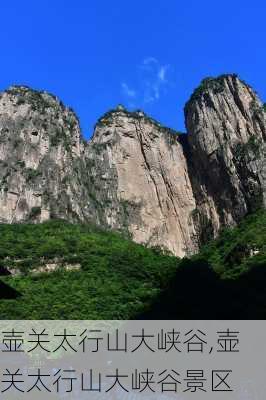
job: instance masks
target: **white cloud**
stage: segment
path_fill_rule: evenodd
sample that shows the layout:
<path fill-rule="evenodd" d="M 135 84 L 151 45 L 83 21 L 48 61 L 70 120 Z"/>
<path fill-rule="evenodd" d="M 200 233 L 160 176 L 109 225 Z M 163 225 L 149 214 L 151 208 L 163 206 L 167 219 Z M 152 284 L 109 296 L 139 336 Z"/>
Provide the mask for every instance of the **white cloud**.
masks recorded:
<path fill-rule="evenodd" d="M 151 103 L 157 100 L 159 100 L 160 96 L 160 88 L 157 82 L 151 82 L 146 80 L 144 83 L 145 86 L 144 91 L 143 102 L 146 103 Z"/>
<path fill-rule="evenodd" d="M 144 91 L 144 97 L 143 99 L 144 103 L 150 103 L 159 100 L 161 95 L 162 89 L 165 88 L 168 82 L 166 76 L 169 65 L 164 65 L 159 62 L 156 58 L 152 57 L 148 57 L 143 60 L 142 67 L 144 66 L 143 83 L 145 88 Z"/>
<path fill-rule="evenodd" d="M 161 82 L 166 82 L 166 74 L 168 67 L 168 65 L 163 65 L 165 66 L 161 66 L 158 72 L 158 77 Z"/>
<path fill-rule="evenodd" d="M 126 96 L 132 98 L 136 97 L 136 91 L 133 89 L 129 88 L 128 84 L 124 82 L 122 82 L 121 85 L 123 92 Z"/>
<path fill-rule="evenodd" d="M 129 106 L 133 104 L 132 100 L 140 105 L 143 104 L 152 103 L 159 100 L 162 92 L 166 90 L 169 83 L 168 77 L 168 73 L 169 65 L 161 64 L 157 58 L 153 57 L 146 57 L 138 67 L 139 72 L 138 77 L 136 84 L 137 89 L 130 87 L 126 81 L 121 83 L 121 86 L 123 94 L 126 98 L 128 105 Z"/>
<path fill-rule="evenodd" d="M 158 60 L 154 57 L 148 57 L 144 59 L 142 64 L 144 65 L 148 65 L 153 63 L 158 64 Z"/>

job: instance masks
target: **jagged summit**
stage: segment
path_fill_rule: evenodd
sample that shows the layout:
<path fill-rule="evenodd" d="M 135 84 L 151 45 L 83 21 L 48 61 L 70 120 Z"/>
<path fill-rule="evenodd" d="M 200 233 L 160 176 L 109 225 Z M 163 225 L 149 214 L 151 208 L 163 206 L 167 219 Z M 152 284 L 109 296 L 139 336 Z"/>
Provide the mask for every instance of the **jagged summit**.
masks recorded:
<path fill-rule="evenodd" d="M 30 87 L 26 85 L 16 85 L 14 84 L 9 87 L 6 91 L 2 92 L 2 94 L 7 93 L 10 95 L 17 96 L 24 96 L 26 101 L 26 99 L 33 99 L 34 97 L 35 96 L 40 98 L 43 97 L 44 99 L 49 97 L 59 103 L 62 104 L 58 97 L 53 94 L 43 90 L 37 90 Z"/>
<path fill-rule="evenodd" d="M 235 225 L 248 213 L 266 203 L 265 139 L 266 135 L 266 114 L 259 98 L 250 87 L 233 74 L 205 79 L 186 104 L 185 116 L 188 135 L 178 135 L 176 131 L 167 128 L 140 110 L 129 111 L 120 105 L 104 114 L 97 122 L 92 138 L 86 143 L 82 138 L 79 122 L 73 110 L 67 107 L 55 96 L 23 86 L 13 86 L 0 94 L 0 222 L 8 223 L 30 221 L 37 222 L 52 218 L 62 218 L 71 221 L 92 222 L 105 228 L 120 231 L 137 242 L 164 248 L 179 256 L 183 256 L 196 252 L 201 244 L 215 236 L 223 226 Z"/>
<path fill-rule="evenodd" d="M 155 126 L 163 132 L 167 132 L 174 135 L 178 135 L 184 133 L 165 126 L 160 122 L 147 114 L 143 110 L 139 109 L 133 110 L 131 111 L 127 109 L 123 105 L 119 104 L 116 108 L 110 110 L 105 113 L 100 117 L 95 125 L 95 127 L 103 125 L 107 125 L 113 122 L 118 118 L 125 118 L 137 121 L 150 123 Z"/>
<path fill-rule="evenodd" d="M 118 104 L 116 108 L 112 109 L 111 109 L 105 113 L 99 119 L 99 121 L 101 121 L 108 118 L 111 118 L 117 115 L 124 115 L 128 117 L 139 118 L 143 117 L 148 118 L 151 120 L 154 120 L 149 116 L 142 110 L 138 109 L 131 111 L 129 110 L 124 106 L 120 104 Z M 156 122 L 158 125 L 162 125 L 157 121 Z"/>
<path fill-rule="evenodd" d="M 215 95 L 222 94 L 228 85 L 234 90 L 238 87 L 244 87 L 248 90 L 255 94 L 252 88 L 243 80 L 239 78 L 237 74 L 234 73 L 230 74 L 223 74 L 216 77 L 208 77 L 203 79 L 200 84 L 193 92 L 189 99 L 185 105 L 184 110 L 185 116 L 189 110 L 190 105 L 197 101 L 208 101 L 207 98 L 210 94 Z"/>
<path fill-rule="evenodd" d="M 23 92 L 28 91 L 36 91 L 27 85 L 21 84 L 14 84 L 10 86 L 9 87 L 6 91 L 11 91 L 9 92 L 15 91 L 13 92 L 18 91 L 16 92 L 22 91 L 20 92 L 25 91 Z"/>
<path fill-rule="evenodd" d="M 72 108 L 65 106 L 61 100 L 56 96 L 52 93 L 48 92 L 44 90 L 37 90 L 30 87 L 26 85 L 11 85 L 8 89 L 0 93 L 0 97 L 6 95 L 7 95 L 15 102 L 16 100 L 16 105 L 19 106 L 26 104 L 31 105 L 35 110 L 35 107 L 40 107 L 42 111 L 46 108 L 55 108 L 68 111 L 68 112 L 72 112 L 76 119 L 78 119 L 74 112 Z"/>

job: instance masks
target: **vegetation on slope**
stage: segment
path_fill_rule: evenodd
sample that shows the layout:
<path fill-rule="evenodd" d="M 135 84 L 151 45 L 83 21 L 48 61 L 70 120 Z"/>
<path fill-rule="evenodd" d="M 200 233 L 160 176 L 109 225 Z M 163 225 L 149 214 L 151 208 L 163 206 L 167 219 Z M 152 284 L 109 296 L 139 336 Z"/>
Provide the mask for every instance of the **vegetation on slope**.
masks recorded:
<path fill-rule="evenodd" d="M 224 230 L 218 239 L 205 246 L 198 255 L 182 260 L 166 255 L 155 249 L 148 249 L 124 239 L 120 235 L 110 232 L 103 232 L 87 225 L 75 225 L 60 221 L 51 221 L 39 224 L 0 225 L 0 267 L 2 274 L 0 285 L 2 296 L 0 303 L 0 318 L 5 319 L 115 319 L 148 318 L 160 319 L 167 318 L 212 318 L 266 318 L 266 211 L 260 211 L 249 216 L 236 228 Z M 63 267 L 54 272 L 34 274 L 30 271 L 50 262 L 59 263 Z M 14 268 L 21 271 L 21 275 L 14 276 L 6 275 L 6 268 Z M 71 264 L 80 265 L 80 270 L 66 271 L 63 266 Z"/>
<path fill-rule="evenodd" d="M 75 225 L 61 221 L 51 221 L 40 224 L 28 224 L 0 225 L 0 265 L 4 274 L 7 267 L 21 270 L 22 275 L 1 277 L 2 282 L 10 286 L 20 294 L 17 298 L 0 300 L 0 319 L 124 319 L 131 318 L 144 310 L 149 306 L 160 291 L 174 275 L 178 261 L 175 257 L 163 255 L 158 251 L 146 248 L 124 239 L 118 234 L 100 231 L 87 225 Z M 31 274 L 29 270 L 36 269 L 49 262 L 58 262 L 63 267 L 54 272 Z M 81 270 L 66 271 L 63 266 L 69 264 L 80 264 Z"/>
<path fill-rule="evenodd" d="M 239 225 L 239 226 L 232 229 L 228 228 L 222 231 L 218 238 L 202 248 L 200 253 L 192 258 L 193 262 L 205 261 L 209 263 L 213 270 L 219 274 L 221 278 L 236 279 L 241 275 L 248 272 L 253 267 L 266 266 L 266 213 L 263 209 L 246 217 Z"/>
<path fill-rule="evenodd" d="M 161 319 L 266 319 L 266 211 L 260 211 L 248 216 L 239 226 L 232 229 L 225 229 L 218 238 L 204 247 L 199 254 L 189 259 L 183 259 L 177 269 L 175 277 L 166 291 L 162 292 L 149 310 L 143 313 L 142 318 Z"/>

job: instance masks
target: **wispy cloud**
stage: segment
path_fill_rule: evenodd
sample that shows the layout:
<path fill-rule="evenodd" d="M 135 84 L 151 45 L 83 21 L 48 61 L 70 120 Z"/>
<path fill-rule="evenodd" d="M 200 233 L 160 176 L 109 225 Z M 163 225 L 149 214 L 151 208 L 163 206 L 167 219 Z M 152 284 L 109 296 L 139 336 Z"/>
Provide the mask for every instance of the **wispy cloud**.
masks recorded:
<path fill-rule="evenodd" d="M 148 57 L 144 59 L 142 63 L 142 65 L 149 65 L 153 63 L 158 64 L 158 60 L 154 57 Z"/>
<path fill-rule="evenodd" d="M 168 82 L 167 77 L 167 72 L 169 65 L 164 65 L 159 62 L 156 58 L 152 57 L 148 57 L 143 60 L 141 67 L 143 71 L 144 96 L 143 99 L 144 103 L 151 103 L 160 99 L 161 94 L 162 90 L 166 88 Z"/>
<path fill-rule="evenodd" d="M 167 88 L 169 82 L 168 79 L 168 70 L 170 66 L 165 64 L 160 63 L 159 60 L 154 57 L 146 57 L 137 68 L 138 75 L 137 73 L 138 78 L 135 85 L 130 85 L 124 81 L 121 84 L 122 91 L 124 96 L 129 104 L 127 105 L 133 105 L 132 100 L 137 103 L 141 105 L 154 102 L 159 100 L 161 95 Z"/>
<path fill-rule="evenodd" d="M 167 65 L 163 66 L 161 66 L 158 72 L 158 78 L 161 82 L 165 82 L 167 81 L 166 78 L 166 73 L 169 66 Z"/>
<path fill-rule="evenodd" d="M 122 82 L 121 85 L 124 95 L 130 98 L 132 98 L 136 97 L 136 91 L 133 89 L 129 88 L 128 84 L 124 82 Z"/>

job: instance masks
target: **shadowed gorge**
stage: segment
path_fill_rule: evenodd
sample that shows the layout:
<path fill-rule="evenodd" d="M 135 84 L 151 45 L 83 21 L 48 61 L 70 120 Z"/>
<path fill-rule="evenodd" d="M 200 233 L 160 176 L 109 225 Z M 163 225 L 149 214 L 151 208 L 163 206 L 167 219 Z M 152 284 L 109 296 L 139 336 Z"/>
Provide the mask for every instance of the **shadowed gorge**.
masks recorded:
<path fill-rule="evenodd" d="M 191 320 L 204 319 L 234 319 L 266 319 L 266 298 L 265 294 L 266 276 L 266 260 L 264 255 L 264 265 L 256 266 L 236 279 L 231 279 L 221 280 L 219 276 L 206 261 L 194 261 L 186 260 L 182 262 L 177 271 L 175 278 L 166 292 L 163 292 L 152 306 L 150 310 L 139 316 L 142 319 L 187 319 Z"/>

